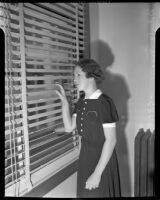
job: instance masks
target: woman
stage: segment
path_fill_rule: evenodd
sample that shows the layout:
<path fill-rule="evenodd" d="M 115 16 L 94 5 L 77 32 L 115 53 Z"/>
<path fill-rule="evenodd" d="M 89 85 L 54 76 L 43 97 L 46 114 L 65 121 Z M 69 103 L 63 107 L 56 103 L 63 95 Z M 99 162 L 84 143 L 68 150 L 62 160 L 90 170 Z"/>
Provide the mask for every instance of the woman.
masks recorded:
<path fill-rule="evenodd" d="M 56 91 L 62 102 L 62 113 L 65 130 L 66 132 L 70 132 L 77 128 L 78 132 L 81 137 L 81 148 L 78 162 L 77 185 L 77 198 L 90 197 L 121 197 L 119 174 L 117 157 L 115 152 L 116 138 L 116 122 L 118 118 L 117 112 L 114 104 L 111 98 L 101 92 L 97 85 L 99 83 L 105 78 L 100 67 L 94 60 L 90 59 L 83 59 L 76 63 L 74 72 L 75 83 L 79 92 L 83 91 L 85 95 L 79 99 L 75 107 L 72 117 L 70 115 L 69 106 L 65 94 L 63 87 L 59 85 L 60 87 L 60 92 Z"/>

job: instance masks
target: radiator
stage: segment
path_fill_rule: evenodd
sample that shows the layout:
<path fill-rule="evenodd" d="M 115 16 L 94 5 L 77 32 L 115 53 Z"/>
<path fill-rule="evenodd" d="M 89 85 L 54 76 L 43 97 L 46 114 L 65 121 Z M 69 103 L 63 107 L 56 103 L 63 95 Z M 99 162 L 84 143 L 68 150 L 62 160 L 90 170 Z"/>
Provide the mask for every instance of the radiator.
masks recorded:
<path fill-rule="evenodd" d="M 135 197 L 145 197 L 154 196 L 155 192 L 154 181 L 155 159 L 154 149 L 155 145 L 154 146 L 155 138 L 155 133 L 150 131 L 150 129 L 144 131 L 144 129 L 140 129 L 137 134 L 135 138 L 134 149 L 135 147 L 134 162 L 135 160 L 134 171 L 134 193 Z"/>

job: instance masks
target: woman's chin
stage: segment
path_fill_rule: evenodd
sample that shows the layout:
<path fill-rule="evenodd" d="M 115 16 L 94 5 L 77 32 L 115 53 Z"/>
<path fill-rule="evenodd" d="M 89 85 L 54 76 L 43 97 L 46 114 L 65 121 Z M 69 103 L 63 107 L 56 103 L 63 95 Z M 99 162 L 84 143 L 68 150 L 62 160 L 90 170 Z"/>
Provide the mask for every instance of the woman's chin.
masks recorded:
<path fill-rule="evenodd" d="M 78 92 L 79 92 L 83 91 L 83 88 L 77 87 Z"/>

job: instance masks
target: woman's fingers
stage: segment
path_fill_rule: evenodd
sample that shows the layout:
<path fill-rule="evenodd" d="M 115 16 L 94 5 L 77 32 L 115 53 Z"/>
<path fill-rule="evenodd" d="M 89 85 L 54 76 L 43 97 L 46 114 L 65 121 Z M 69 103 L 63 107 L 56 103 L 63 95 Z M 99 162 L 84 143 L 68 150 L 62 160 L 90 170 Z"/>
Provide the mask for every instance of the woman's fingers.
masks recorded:
<path fill-rule="evenodd" d="M 65 95 L 64 95 L 60 92 L 56 90 L 57 91 L 55 91 L 57 95 L 58 95 L 61 100 L 61 102 L 65 105 L 68 103 Z"/>
<path fill-rule="evenodd" d="M 87 183 L 86 182 L 86 187 L 84 188 L 91 190 L 91 189 L 95 189 L 99 187 L 98 186 L 97 184 L 93 184 L 89 183 L 91 184 Z"/>
<path fill-rule="evenodd" d="M 62 94 L 58 91 L 56 89 L 55 93 L 59 96 L 62 101 L 63 99 Z"/>
<path fill-rule="evenodd" d="M 59 86 L 59 87 L 61 91 L 62 95 L 65 95 L 65 92 L 63 87 L 62 86 L 62 85 L 56 83 L 55 85 Z"/>

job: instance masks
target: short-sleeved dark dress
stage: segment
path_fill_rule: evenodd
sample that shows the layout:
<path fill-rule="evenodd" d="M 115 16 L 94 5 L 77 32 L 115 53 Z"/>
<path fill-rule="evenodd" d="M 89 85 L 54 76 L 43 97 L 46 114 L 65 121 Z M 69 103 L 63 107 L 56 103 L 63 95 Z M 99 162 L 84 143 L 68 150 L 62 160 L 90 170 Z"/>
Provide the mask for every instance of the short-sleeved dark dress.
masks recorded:
<path fill-rule="evenodd" d="M 111 98 L 106 95 L 102 93 L 97 99 L 90 99 L 80 98 L 76 106 L 74 111 L 77 115 L 77 129 L 80 136 L 81 134 L 81 148 L 78 162 L 77 185 L 77 197 L 80 198 L 93 197 L 91 198 L 98 197 L 121 197 L 120 182 L 119 175 L 118 162 L 115 149 L 114 150 L 111 157 L 102 174 L 100 183 L 98 188 L 90 190 L 86 189 L 85 188 L 86 181 L 93 172 L 99 160 L 101 153 L 104 141 L 105 141 L 104 133 L 102 124 L 107 123 L 112 123 L 118 121 L 118 115 L 114 104 Z"/>

